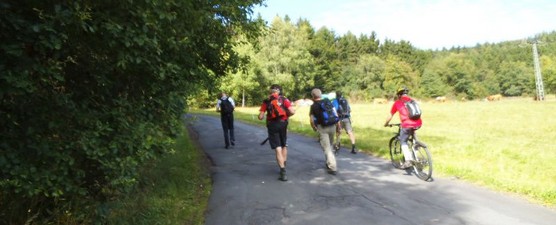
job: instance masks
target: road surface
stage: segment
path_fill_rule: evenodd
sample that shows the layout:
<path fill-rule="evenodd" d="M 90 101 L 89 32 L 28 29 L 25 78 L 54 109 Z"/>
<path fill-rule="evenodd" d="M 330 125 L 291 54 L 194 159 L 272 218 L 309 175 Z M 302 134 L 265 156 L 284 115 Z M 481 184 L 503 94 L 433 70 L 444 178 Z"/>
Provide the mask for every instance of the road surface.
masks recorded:
<path fill-rule="evenodd" d="M 211 170 L 213 185 L 205 221 L 207 225 L 269 225 L 273 224 L 304 225 L 357 225 L 366 224 L 403 225 L 407 224 L 502 225 L 556 225 L 556 210 L 533 204 L 521 198 L 475 186 L 456 179 L 434 177 L 434 182 L 425 182 L 402 170 L 394 169 L 389 161 L 364 154 L 350 154 L 348 149 L 342 149 L 337 158 L 339 173 L 335 175 L 326 174 L 324 155 L 316 138 L 297 135 L 290 133 L 288 141 L 289 147 L 287 164 L 288 182 L 278 181 L 279 170 L 275 160 L 275 155 L 268 144 L 261 146 L 260 142 L 266 138 L 267 134 L 266 128 L 245 124 L 235 120 L 236 147 L 225 150 L 220 118 L 208 116 L 190 115 L 193 120 L 190 124 L 192 131 L 212 163 Z"/>

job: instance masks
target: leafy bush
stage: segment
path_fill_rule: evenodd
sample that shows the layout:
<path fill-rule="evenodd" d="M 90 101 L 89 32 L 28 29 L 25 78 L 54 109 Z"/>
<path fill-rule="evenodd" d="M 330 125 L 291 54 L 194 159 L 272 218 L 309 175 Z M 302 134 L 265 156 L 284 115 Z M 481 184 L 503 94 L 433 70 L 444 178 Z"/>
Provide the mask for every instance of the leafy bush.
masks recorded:
<path fill-rule="evenodd" d="M 213 86 L 214 81 L 227 70 L 236 66 L 239 61 L 232 49 L 232 29 L 249 28 L 255 24 L 246 17 L 251 13 L 250 6 L 261 1 L 232 2 L 228 1 L 127 1 L 13 1 L 0 3 L 0 108 L 0 209 L 0 223 L 21 223 L 53 217 L 73 219 L 84 222 L 95 218 L 84 215 L 96 210 L 94 205 L 131 189 L 137 182 L 138 167 L 147 160 L 154 159 L 171 150 L 174 138 L 179 134 L 179 118 L 185 107 L 184 99 L 206 86 Z"/>

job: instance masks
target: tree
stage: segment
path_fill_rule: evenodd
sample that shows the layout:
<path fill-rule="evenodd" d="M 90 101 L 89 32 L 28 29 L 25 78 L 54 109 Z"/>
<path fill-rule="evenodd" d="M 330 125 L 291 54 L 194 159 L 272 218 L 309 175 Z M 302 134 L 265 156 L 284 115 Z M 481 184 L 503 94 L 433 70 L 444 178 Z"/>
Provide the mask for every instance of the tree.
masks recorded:
<path fill-rule="evenodd" d="M 450 90 L 448 86 L 444 83 L 441 77 L 441 72 L 435 70 L 437 69 L 430 67 L 424 71 L 421 82 L 421 84 L 419 87 L 420 92 L 426 97 L 433 97 L 444 96 L 448 94 Z"/>
<path fill-rule="evenodd" d="M 377 35 L 375 32 L 371 32 L 370 36 L 363 34 L 360 35 L 358 43 L 360 45 L 359 50 L 359 54 L 372 54 L 377 55 L 380 44 L 380 41 L 378 40 Z"/>
<path fill-rule="evenodd" d="M 257 35 L 257 23 L 249 19 L 254 4 L 261 4 L 259 0 L 245 1 L 127 1 L 13 1 L 0 3 L 0 59 L 0 116 L 1 120 L 0 180 L 0 218 L 7 224 L 23 224 L 27 218 L 16 218 L 29 210 L 36 212 L 40 220 L 58 212 L 86 220 L 85 214 L 103 213 L 88 201 L 102 201 L 131 189 L 138 180 L 138 168 L 146 162 L 172 152 L 172 142 L 182 127 L 180 117 L 185 107 L 183 99 L 206 87 L 214 86 L 217 78 L 240 63 L 231 41 L 233 30 L 242 30 L 249 36 Z"/>
<path fill-rule="evenodd" d="M 544 86 L 545 94 L 550 93 L 555 93 L 556 91 L 556 56 L 553 58 L 546 56 L 541 56 L 540 58 L 542 69 L 543 82 Z"/>
<path fill-rule="evenodd" d="M 420 79 L 417 73 L 413 69 L 410 64 L 407 63 L 392 55 L 389 55 L 386 60 L 386 68 L 384 76 L 384 81 L 383 88 L 387 93 L 391 93 L 399 88 L 403 86 L 408 88 L 412 90 L 417 89 Z"/>
<path fill-rule="evenodd" d="M 313 58 L 307 49 L 309 36 L 307 24 L 303 23 L 297 26 L 291 23 L 287 17 L 285 21 L 279 17 L 275 17 L 271 25 L 269 32 L 259 40 L 260 51 L 256 52 L 255 59 L 258 65 L 260 65 L 262 76 L 261 84 L 266 87 L 270 86 L 273 83 L 277 83 L 284 87 L 284 91 L 288 91 L 288 96 L 293 99 L 303 98 L 307 92 L 306 88 L 314 85 L 314 66 Z"/>
<path fill-rule="evenodd" d="M 503 94 L 509 96 L 520 96 L 526 94 L 530 95 L 534 93 L 535 89 L 534 76 L 534 72 L 531 67 L 527 67 L 525 63 L 521 62 L 504 62 L 500 65 L 499 76 L 500 84 L 500 88 Z"/>
<path fill-rule="evenodd" d="M 383 87 L 385 79 L 386 63 L 376 55 L 363 54 L 357 61 L 357 64 L 347 68 L 355 68 L 350 73 L 343 76 L 347 81 L 342 83 L 344 84 L 341 89 L 345 93 L 350 93 L 351 98 L 361 99 L 368 101 L 374 97 L 384 97 L 385 91 Z M 346 68 L 344 71 L 351 71 Z"/>
<path fill-rule="evenodd" d="M 226 91 L 230 96 L 234 96 L 237 105 L 241 102 L 241 106 L 257 104 L 262 97 L 260 93 L 261 88 L 259 80 L 263 79 L 258 71 L 260 66 L 256 65 L 256 61 L 250 60 L 255 58 L 255 46 L 252 45 L 244 35 L 239 35 L 236 41 L 239 42 L 234 48 L 238 55 L 245 60 L 242 67 L 239 69 L 228 72 L 228 76 L 222 77 L 219 87 L 220 91 Z M 215 101 L 211 102 L 215 104 Z"/>
<path fill-rule="evenodd" d="M 336 72 L 339 62 L 335 46 L 336 42 L 336 37 L 333 31 L 329 30 L 325 27 L 322 27 L 313 35 L 310 42 L 309 51 L 314 59 L 315 67 L 315 81 L 314 85 L 317 87 L 321 87 L 325 89 L 333 89 L 337 82 L 340 74 Z"/>

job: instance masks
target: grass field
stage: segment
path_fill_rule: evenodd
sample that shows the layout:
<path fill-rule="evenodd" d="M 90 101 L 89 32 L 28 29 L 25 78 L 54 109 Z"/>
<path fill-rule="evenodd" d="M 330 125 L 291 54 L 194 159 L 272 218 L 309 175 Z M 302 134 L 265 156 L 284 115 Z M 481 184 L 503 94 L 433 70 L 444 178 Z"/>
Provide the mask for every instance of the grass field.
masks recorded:
<path fill-rule="evenodd" d="M 418 131 L 419 139 L 427 143 L 432 154 L 434 165 L 434 177 L 451 177 L 468 181 L 505 193 L 517 194 L 538 203 L 551 207 L 556 207 L 556 147 L 550 142 L 556 139 L 556 115 L 556 101 L 537 102 L 523 98 L 507 99 L 495 102 L 478 101 L 433 103 L 421 102 L 423 113 L 423 127 Z M 388 159 L 388 141 L 396 130 L 392 128 L 382 127 L 392 104 L 352 104 L 352 121 L 356 137 L 357 146 L 361 151 Z M 315 136 L 309 125 L 308 107 L 298 107 L 296 114 L 291 119 L 289 131 Z M 235 114 L 237 119 L 261 125 L 264 125 L 256 119 L 258 107 L 244 108 L 237 107 Z M 349 141 L 346 135 L 342 135 L 342 144 L 347 145 Z M 213 108 L 202 112 L 216 115 Z M 398 122 L 396 114 L 391 123 Z"/>

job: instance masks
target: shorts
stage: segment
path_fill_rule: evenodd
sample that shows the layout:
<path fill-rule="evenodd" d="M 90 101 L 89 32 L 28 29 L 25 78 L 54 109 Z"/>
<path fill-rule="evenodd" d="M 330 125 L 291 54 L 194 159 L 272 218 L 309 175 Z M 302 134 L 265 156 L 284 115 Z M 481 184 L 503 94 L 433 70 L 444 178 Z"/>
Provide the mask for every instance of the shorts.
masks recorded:
<path fill-rule="evenodd" d="M 352 127 L 350 118 L 345 118 L 341 120 L 341 124 L 342 128 L 346 130 L 346 133 L 349 133 L 353 131 L 353 128 Z"/>
<path fill-rule="evenodd" d="M 270 121 L 267 123 L 267 127 L 270 146 L 272 149 L 276 149 L 278 147 L 286 147 L 287 145 L 287 121 L 279 120 L 277 121 Z"/>

